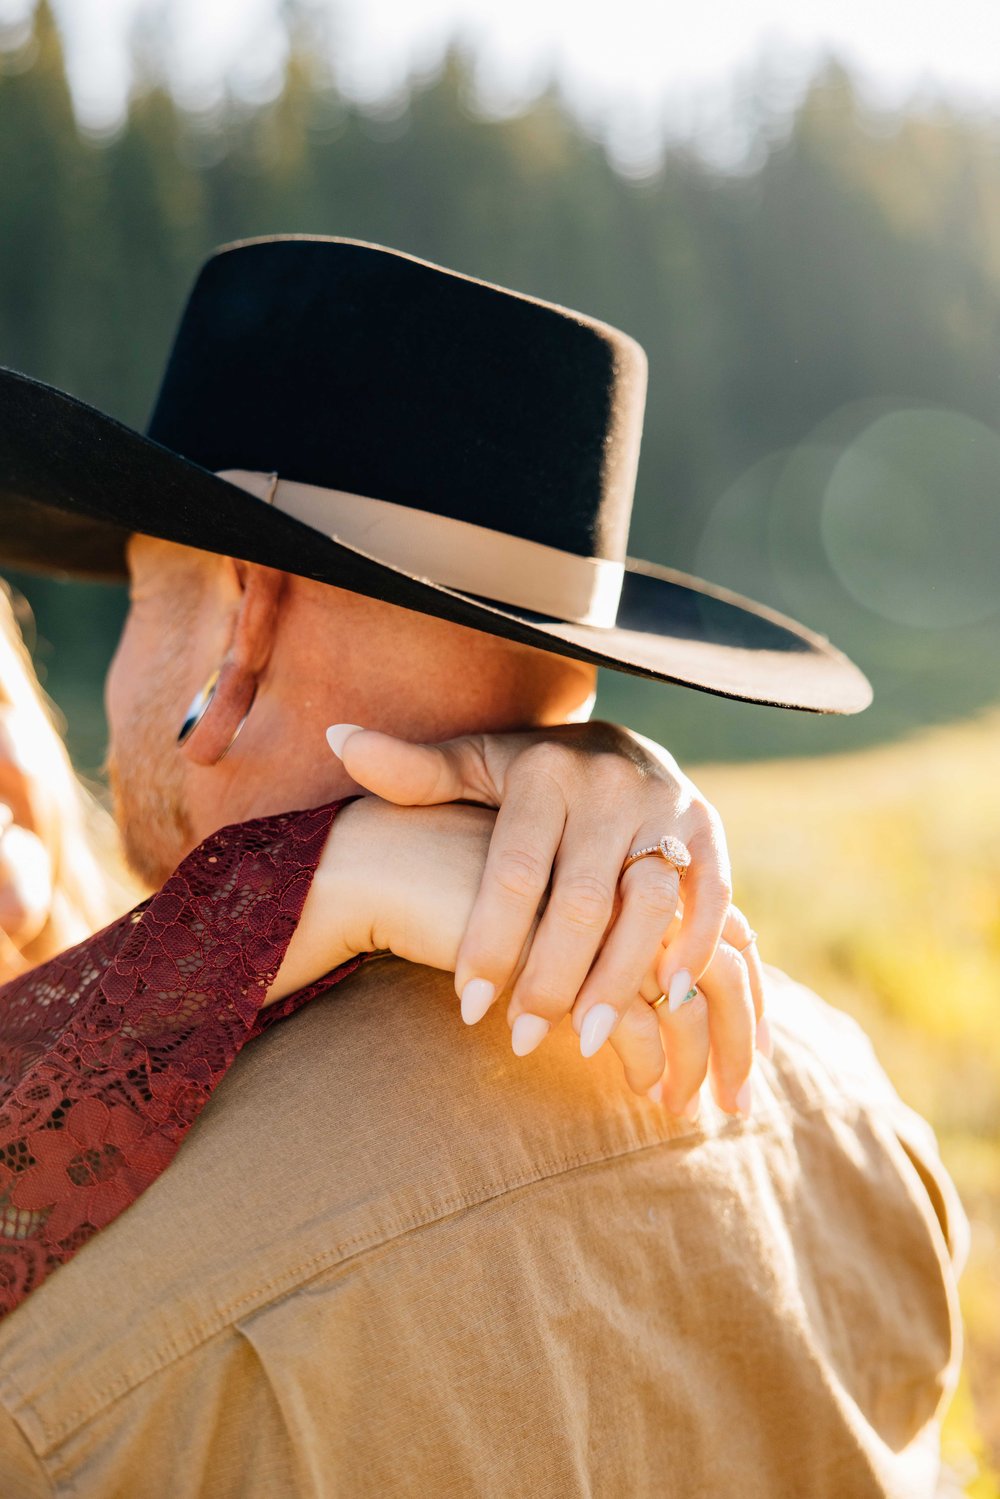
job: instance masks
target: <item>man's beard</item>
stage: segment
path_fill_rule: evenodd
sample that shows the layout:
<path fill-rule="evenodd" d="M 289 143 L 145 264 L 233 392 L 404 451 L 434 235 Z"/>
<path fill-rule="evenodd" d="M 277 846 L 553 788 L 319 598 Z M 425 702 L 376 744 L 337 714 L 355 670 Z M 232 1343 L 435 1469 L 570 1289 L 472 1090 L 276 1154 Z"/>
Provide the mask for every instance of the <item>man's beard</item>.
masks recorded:
<path fill-rule="evenodd" d="M 150 887 L 158 888 L 193 846 L 193 834 L 183 798 L 184 767 L 176 741 L 177 726 L 173 721 L 183 710 L 184 692 L 176 656 L 165 671 L 150 672 L 149 685 L 136 700 L 129 722 L 119 726 L 110 747 L 106 767 L 113 798 L 114 812 L 127 862 L 132 871 Z"/>

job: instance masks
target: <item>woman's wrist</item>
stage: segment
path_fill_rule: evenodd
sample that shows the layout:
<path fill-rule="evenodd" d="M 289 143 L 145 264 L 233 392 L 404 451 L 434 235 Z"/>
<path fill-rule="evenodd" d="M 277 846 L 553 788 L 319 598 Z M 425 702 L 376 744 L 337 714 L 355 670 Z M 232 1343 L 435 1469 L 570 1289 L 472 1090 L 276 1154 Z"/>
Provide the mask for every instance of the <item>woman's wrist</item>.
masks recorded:
<path fill-rule="evenodd" d="M 369 795 L 344 806 L 335 819 L 297 929 L 265 1003 L 271 1004 L 364 952 L 384 949 L 413 962 L 452 971 L 482 876 L 495 816 L 491 809 L 454 805 L 402 809 Z"/>
<path fill-rule="evenodd" d="M 281 966 L 265 1000 L 263 1008 L 304 987 L 363 952 L 372 950 L 371 926 L 373 901 L 370 862 L 372 808 L 364 806 L 376 799 L 365 796 L 340 808 L 335 817 L 321 858 L 317 866 L 301 916 Z"/>

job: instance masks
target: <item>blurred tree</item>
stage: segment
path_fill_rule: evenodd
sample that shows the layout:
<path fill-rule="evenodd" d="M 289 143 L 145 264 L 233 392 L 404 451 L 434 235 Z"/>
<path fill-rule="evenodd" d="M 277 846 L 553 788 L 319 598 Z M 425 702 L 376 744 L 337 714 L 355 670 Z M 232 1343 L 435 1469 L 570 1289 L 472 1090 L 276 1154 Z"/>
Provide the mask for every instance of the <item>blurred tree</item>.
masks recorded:
<path fill-rule="evenodd" d="M 31 36 L 0 56 L 0 183 L 2 187 L 2 232 L 0 236 L 0 341 L 4 362 L 28 369 L 45 369 L 53 380 L 71 377 L 66 356 L 66 328 L 76 323 L 72 251 L 81 222 L 77 171 L 81 156 L 58 32 L 47 0 L 42 0 L 35 13 Z"/>

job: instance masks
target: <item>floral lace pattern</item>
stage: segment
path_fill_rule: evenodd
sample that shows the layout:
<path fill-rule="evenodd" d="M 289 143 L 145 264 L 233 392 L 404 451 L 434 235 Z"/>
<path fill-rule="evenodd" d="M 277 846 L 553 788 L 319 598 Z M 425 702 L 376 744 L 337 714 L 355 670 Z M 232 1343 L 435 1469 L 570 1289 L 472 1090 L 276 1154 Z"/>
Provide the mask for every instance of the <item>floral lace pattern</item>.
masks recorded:
<path fill-rule="evenodd" d="M 342 803 L 225 827 L 200 844 L 153 897 L 90 939 L 0 988 L 0 1317 L 10 1312 L 53 1271 L 134 1201 L 168 1166 L 191 1126 L 245 1042 L 358 968 L 360 957 L 265 1010 L 260 1008 L 294 933 L 334 817 Z"/>

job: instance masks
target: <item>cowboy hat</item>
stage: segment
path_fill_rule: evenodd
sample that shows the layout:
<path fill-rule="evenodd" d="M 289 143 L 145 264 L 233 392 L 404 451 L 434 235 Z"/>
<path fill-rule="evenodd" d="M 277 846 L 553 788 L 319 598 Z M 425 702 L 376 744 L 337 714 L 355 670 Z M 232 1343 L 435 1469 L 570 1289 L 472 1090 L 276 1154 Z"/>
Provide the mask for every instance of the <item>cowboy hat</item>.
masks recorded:
<path fill-rule="evenodd" d="M 626 544 L 645 401 L 646 358 L 636 341 L 602 322 L 378 246 L 342 239 L 284 235 L 226 246 L 204 264 L 184 312 L 147 434 L 143 435 L 65 393 L 11 370 L 0 370 L 0 562 L 85 577 L 124 578 L 126 537 L 137 532 L 278 568 L 597 665 L 753 702 L 818 712 L 855 713 L 868 706 L 872 692 L 862 673 L 823 638 L 769 608 L 673 569 L 626 558 Z"/>

